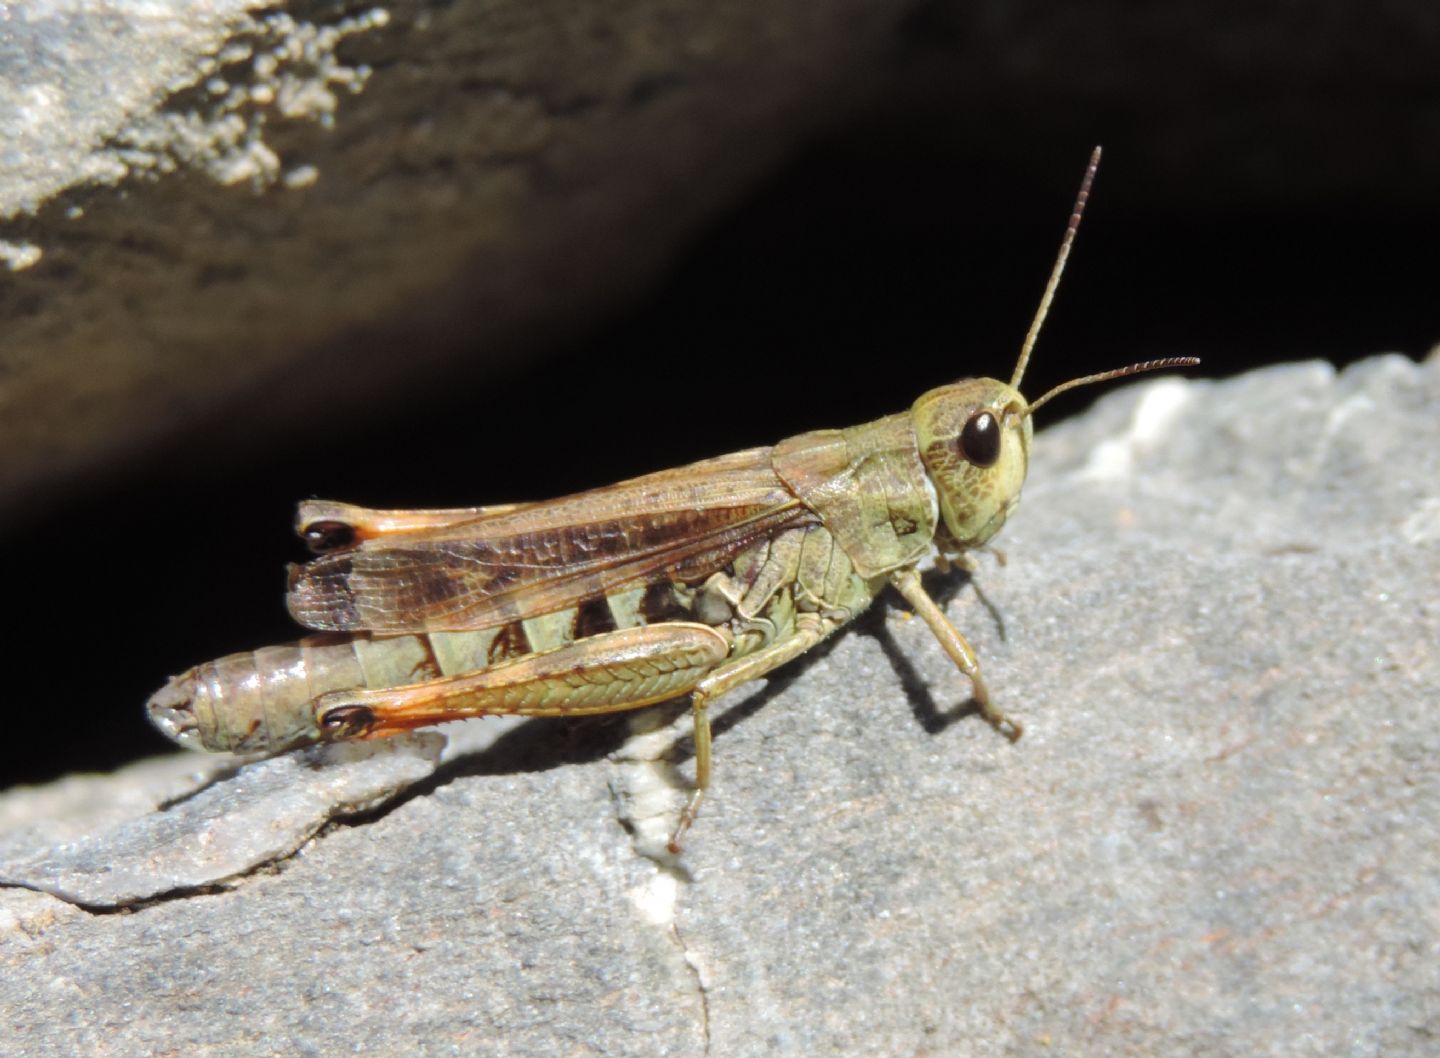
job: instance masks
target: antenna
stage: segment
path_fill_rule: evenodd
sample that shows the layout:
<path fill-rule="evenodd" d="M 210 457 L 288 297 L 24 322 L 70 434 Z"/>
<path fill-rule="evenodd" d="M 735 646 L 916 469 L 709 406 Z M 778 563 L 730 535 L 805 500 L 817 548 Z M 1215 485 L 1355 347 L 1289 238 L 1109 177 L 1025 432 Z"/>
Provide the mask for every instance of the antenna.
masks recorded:
<path fill-rule="evenodd" d="M 1097 145 L 1092 152 L 1053 268 L 1045 288 L 1036 314 L 1026 335 L 1016 367 L 1010 383 L 1011 387 L 1018 389 L 1021 380 L 1056 291 L 1077 232 L 1101 157 L 1102 149 Z M 1076 380 L 1077 385 L 1084 381 L 1096 381 L 1097 379 Z"/>
<path fill-rule="evenodd" d="M 1196 366 L 1200 363 L 1200 358 L 1185 356 L 1158 359 L 1139 363 L 1071 380 L 1056 386 L 1028 405 L 1024 414 L 1032 415 L 1036 410 L 1055 396 L 1081 386 L 1106 381 L 1150 371 L 1174 367 Z"/>

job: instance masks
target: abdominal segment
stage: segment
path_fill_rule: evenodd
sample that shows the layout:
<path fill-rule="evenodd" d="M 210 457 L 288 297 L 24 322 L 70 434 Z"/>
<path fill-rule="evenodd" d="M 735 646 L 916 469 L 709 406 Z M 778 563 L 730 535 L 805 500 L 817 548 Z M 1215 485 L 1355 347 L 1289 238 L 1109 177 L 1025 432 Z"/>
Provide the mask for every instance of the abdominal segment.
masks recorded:
<path fill-rule="evenodd" d="M 297 642 L 229 656 L 199 665 L 170 680 L 148 703 L 149 717 L 163 733 L 186 748 L 212 752 L 273 753 L 324 740 L 312 705 L 316 698 L 334 691 L 391 688 L 474 671 L 516 657 L 561 646 L 604 627 L 631 627 L 646 623 L 661 604 L 659 585 L 603 599 L 603 613 L 594 605 L 519 620 L 478 631 L 390 635 L 361 633 L 316 635 Z M 662 591 L 668 597 L 675 589 L 666 583 Z"/>

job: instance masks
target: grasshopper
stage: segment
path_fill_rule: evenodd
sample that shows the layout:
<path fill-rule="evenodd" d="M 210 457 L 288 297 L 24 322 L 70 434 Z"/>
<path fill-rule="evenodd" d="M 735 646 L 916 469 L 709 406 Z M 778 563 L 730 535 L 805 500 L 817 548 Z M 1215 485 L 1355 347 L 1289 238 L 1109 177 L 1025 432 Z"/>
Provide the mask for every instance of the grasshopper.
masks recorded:
<path fill-rule="evenodd" d="M 1099 161 L 1099 147 L 1089 161 L 1060 249 L 1010 382 L 975 378 L 930 390 L 906 411 L 849 429 L 822 430 L 552 501 L 430 511 L 377 510 L 321 500 L 299 504 L 296 530 L 318 557 L 289 571 L 288 607 L 299 624 L 325 634 L 204 663 L 171 680 L 149 702 L 149 714 L 164 733 L 184 746 L 212 751 L 277 752 L 314 742 L 381 737 L 460 718 L 485 715 L 571 716 L 631 710 L 689 694 L 693 717 L 696 784 L 670 841 L 673 852 L 693 822 L 712 775 L 709 702 L 797 657 L 858 616 L 888 584 L 899 592 L 969 681 L 973 700 L 986 720 L 1013 741 L 1023 729 L 994 704 L 971 646 L 922 586 L 917 564 L 932 554 L 963 565 L 996 535 L 1017 503 L 1027 469 L 1034 412 L 1060 392 L 1153 369 L 1197 363 L 1192 357 L 1157 360 L 1071 380 L 1030 403 L 1017 390 L 1069 254 Z"/>

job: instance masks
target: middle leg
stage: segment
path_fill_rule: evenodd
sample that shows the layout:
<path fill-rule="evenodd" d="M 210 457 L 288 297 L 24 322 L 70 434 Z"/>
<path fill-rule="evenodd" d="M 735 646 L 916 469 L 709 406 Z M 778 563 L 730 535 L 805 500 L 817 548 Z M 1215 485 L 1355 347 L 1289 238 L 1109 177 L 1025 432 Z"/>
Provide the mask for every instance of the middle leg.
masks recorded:
<path fill-rule="evenodd" d="M 691 695 L 696 767 L 695 788 L 668 843 L 668 850 L 675 855 L 681 851 L 680 840 L 693 823 L 711 779 L 711 729 L 708 711 L 708 701 L 744 683 L 762 676 L 804 653 L 835 629 L 820 614 L 797 614 L 795 632 L 756 652 L 723 664 L 700 680 Z"/>

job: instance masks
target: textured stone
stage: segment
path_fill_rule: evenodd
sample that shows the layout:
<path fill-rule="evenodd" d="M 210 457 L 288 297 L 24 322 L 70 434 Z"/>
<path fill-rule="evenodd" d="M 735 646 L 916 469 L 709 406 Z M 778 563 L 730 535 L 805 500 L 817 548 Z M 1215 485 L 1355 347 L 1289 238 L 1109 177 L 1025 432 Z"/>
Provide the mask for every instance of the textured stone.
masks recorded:
<path fill-rule="evenodd" d="M 289 856 L 332 819 L 368 811 L 432 773 L 444 742 L 440 736 L 429 733 L 381 743 L 324 747 L 242 765 L 229 760 L 175 758 L 134 769 L 117 784 L 86 777 L 56 784 L 124 791 L 111 801 L 141 809 L 105 811 L 101 818 L 83 810 L 84 795 L 72 801 L 87 826 L 81 833 L 74 817 L 43 817 L 0 838 L 0 885 L 26 886 L 95 908 L 130 905 L 175 892 L 221 885 L 258 867 Z M 181 767 L 193 778 L 194 788 L 168 796 L 160 796 Z M 47 799 L 43 794 L 24 814 L 34 817 Z"/>
<path fill-rule="evenodd" d="M 1286 365 L 1219 383 L 1158 378 L 1106 396 L 1085 416 L 1039 433 L 1025 501 L 1000 538 L 1010 562 L 979 572 L 992 613 L 965 587 L 948 605 L 979 651 L 994 696 L 1028 727 L 1015 746 L 957 708 L 965 687 L 921 623 L 881 606 L 854 631 L 728 707 L 717 725 L 715 785 L 680 861 L 666 864 L 635 852 L 684 795 L 649 736 L 590 760 L 545 723 L 507 768 L 492 749 L 454 761 L 394 805 L 331 828 L 215 892 L 174 894 L 121 914 L 97 914 L 33 890 L 0 892 L 0 1008 L 10 1045 L 26 1055 L 332 1053 L 509 1055 L 602 1054 L 1429 1054 L 1440 1027 L 1440 741 L 1433 718 L 1440 687 L 1440 361 L 1380 357 L 1337 373 L 1320 363 Z M 574 729 L 602 746 L 614 723 Z"/>
<path fill-rule="evenodd" d="M 559 11 L 524 0 L 474 0 L 371 5 L 308 0 L 268 6 L 227 0 L 180 0 L 160 5 L 87 0 L 9 5 L 0 17 L 0 263 L 11 267 L 0 299 L 0 521 L 32 512 L 19 498 L 54 494 L 66 480 L 187 434 L 189 458 L 246 451 L 365 406 L 481 375 L 522 351 L 567 335 L 652 282 L 680 241 L 854 97 L 852 72 L 883 45 L 879 27 L 903 17 L 899 0 L 749 4 L 627 2 Z"/>

